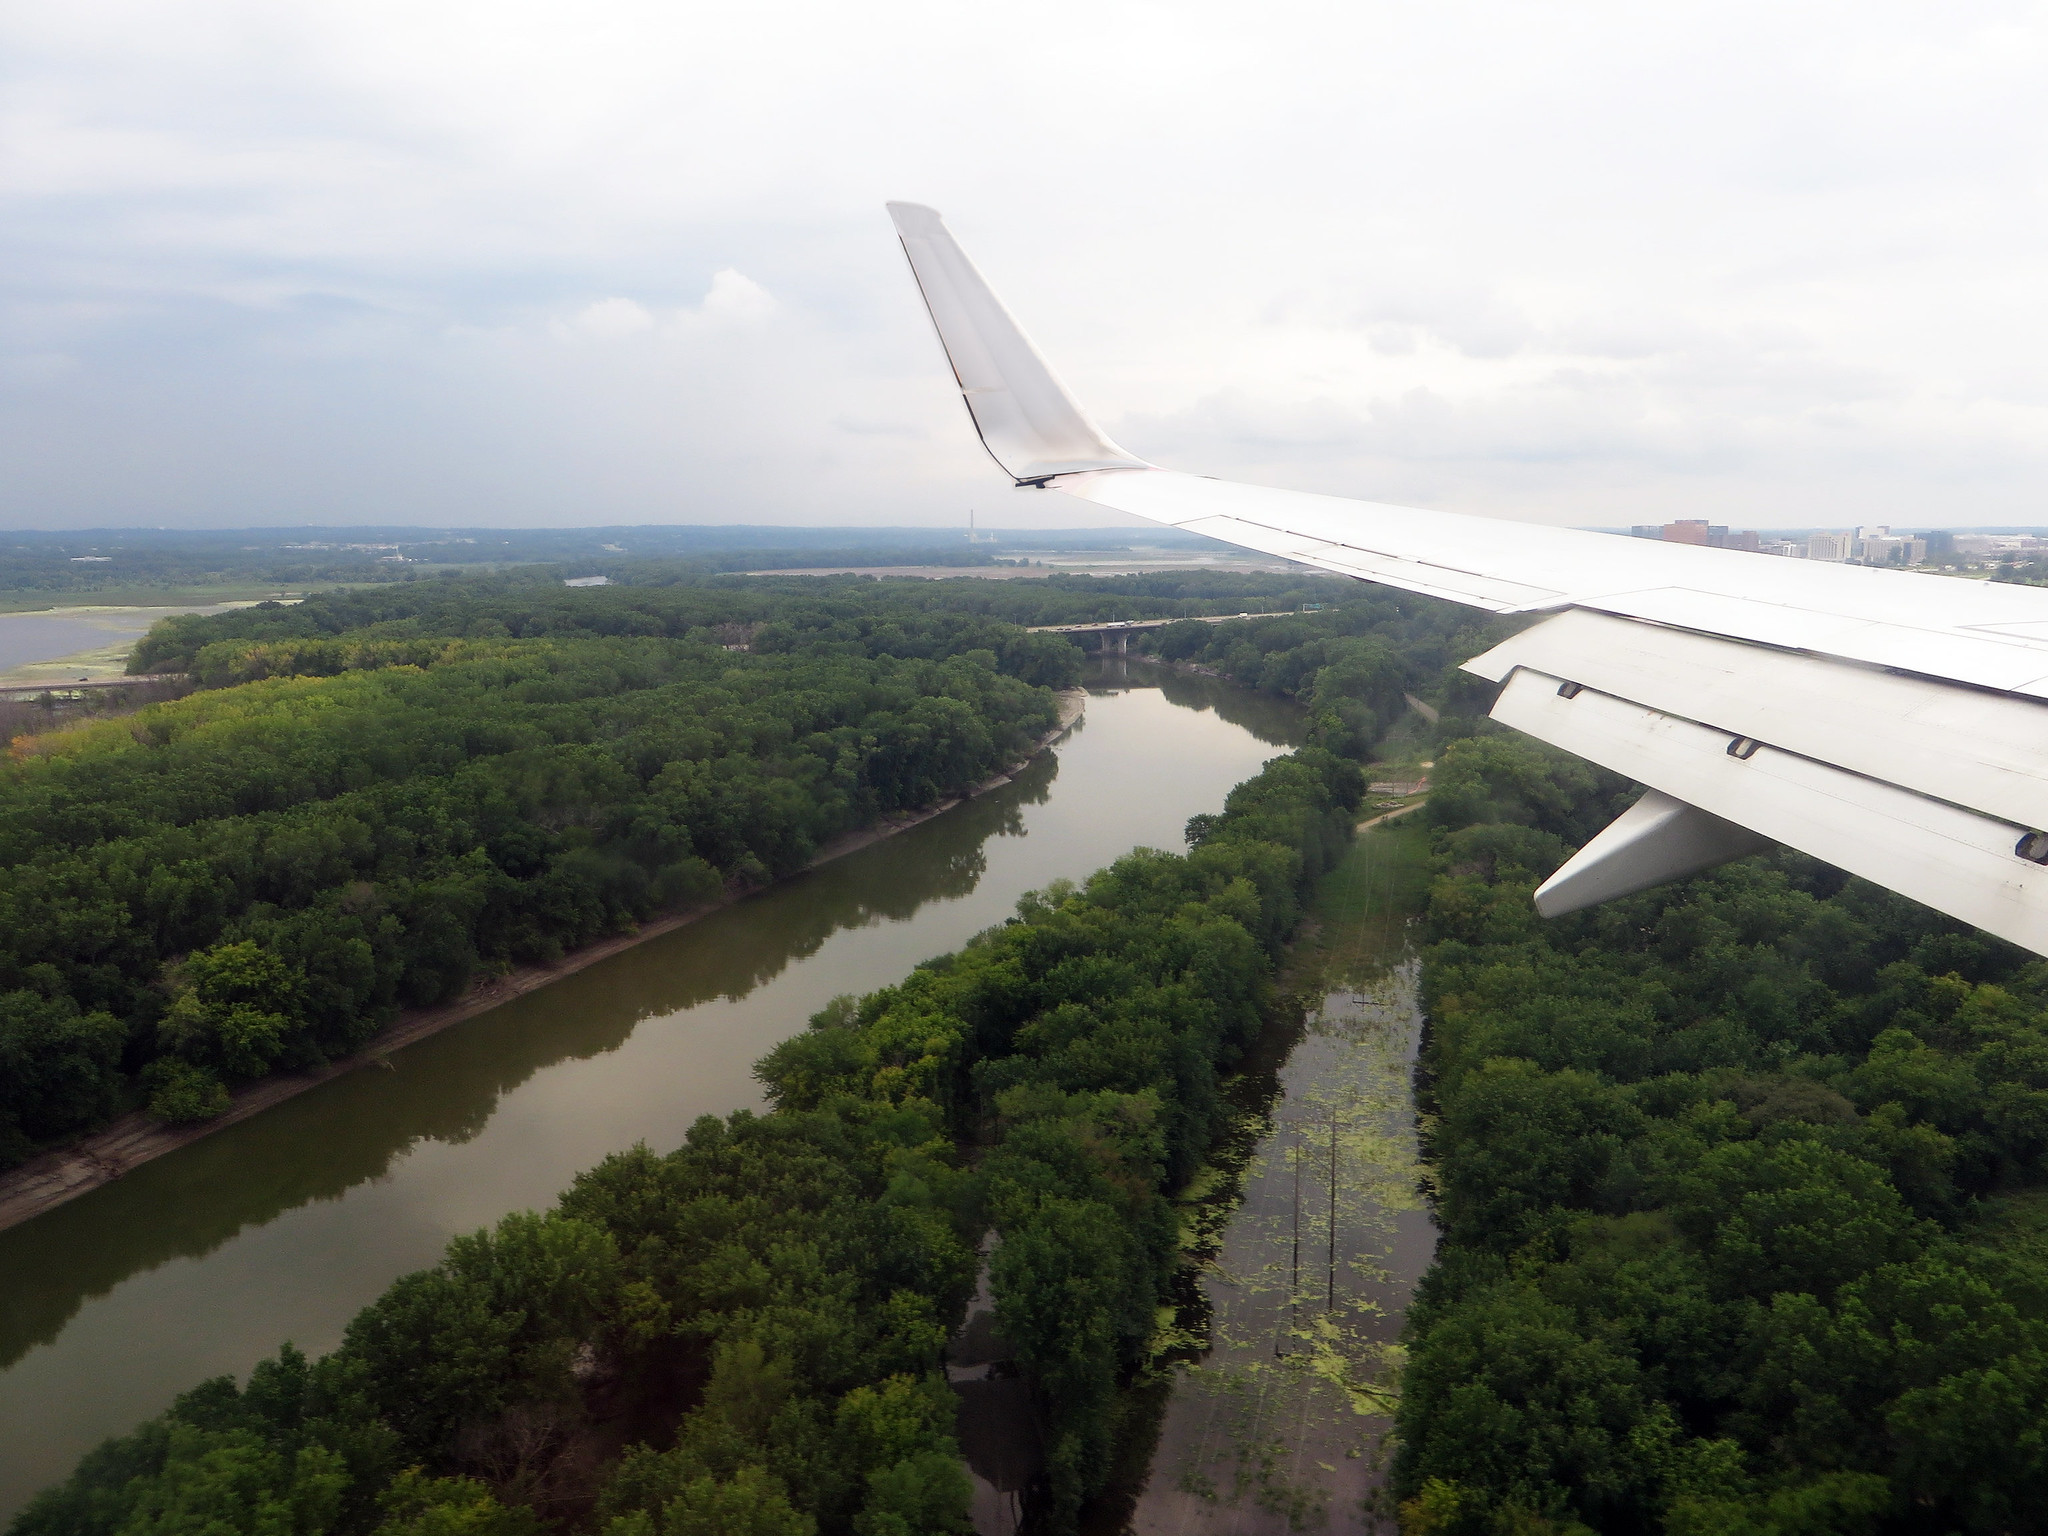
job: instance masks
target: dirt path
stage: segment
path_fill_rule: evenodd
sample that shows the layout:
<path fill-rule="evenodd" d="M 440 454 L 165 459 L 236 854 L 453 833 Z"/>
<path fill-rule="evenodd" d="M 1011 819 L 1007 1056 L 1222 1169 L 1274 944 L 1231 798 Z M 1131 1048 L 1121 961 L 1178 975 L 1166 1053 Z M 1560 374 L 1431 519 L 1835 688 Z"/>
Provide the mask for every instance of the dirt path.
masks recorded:
<path fill-rule="evenodd" d="M 523 967 L 478 984 L 452 1003 L 406 1011 L 355 1053 L 311 1072 L 273 1074 L 235 1090 L 228 1111 L 210 1121 L 177 1126 L 140 1111 L 124 1115 L 102 1130 L 66 1148 L 46 1152 L 0 1175 L 0 1230 L 17 1225 L 71 1199 L 109 1183 L 143 1163 L 201 1139 L 345 1073 L 376 1063 L 417 1041 L 648 940 L 698 920 L 755 892 L 748 892 L 644 923 L 634 930 L 584 946 L 551 965 Z M 816 867 L 932 819 L 973 798 L 1010 783 L 1015 773 L 1066 733 L 1085 710 L 1085 692 L 1077 688 L 1061 692 L 1059 722 L 1007 771 L 974 787 L 967 794 L 835 839 L 806 867 Z"/>
<path fill-rule="evenodd" d="M 1422 809 L 1427 801 L 1417 801 L 1416 803 L 1393 810 L 1357 823 L 1355 830 L 1363 831 L 1392 820 L 1407 816 L 1413 812 Z M 4 1221 L 0 1221 L 0 1225 L 4 1225 Z"/>

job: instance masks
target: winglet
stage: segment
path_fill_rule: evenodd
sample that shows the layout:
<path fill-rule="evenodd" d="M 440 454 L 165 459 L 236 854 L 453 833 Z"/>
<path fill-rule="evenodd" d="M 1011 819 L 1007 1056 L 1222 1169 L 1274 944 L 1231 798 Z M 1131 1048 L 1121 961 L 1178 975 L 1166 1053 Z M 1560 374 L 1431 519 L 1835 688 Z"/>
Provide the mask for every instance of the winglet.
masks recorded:
<path fill-rule="evenodd" d="M 937 211 L 917 204 L 890 202 L 888 208 L 981 440 L 995 461 L 1019 484 L 1041 483 L 1054 476 L 1092 470 L 1153 468 L 1109 439 L 1066 390 L 947 229 Z"/>

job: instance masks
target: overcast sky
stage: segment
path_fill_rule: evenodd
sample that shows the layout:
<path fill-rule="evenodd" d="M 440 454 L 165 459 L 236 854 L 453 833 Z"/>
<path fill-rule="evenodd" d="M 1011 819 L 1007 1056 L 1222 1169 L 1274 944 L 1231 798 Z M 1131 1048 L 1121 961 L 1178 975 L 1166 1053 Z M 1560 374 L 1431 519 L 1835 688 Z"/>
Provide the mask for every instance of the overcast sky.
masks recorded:
<path fill-rule="evenodd" d="M 697 4 L 632 0 L 67 0 L 0 11 L 0 526 L 774 522 L 1070 525 L 1123 519 L 1057 495 L 1011 491 L 974 441 L 880 205 L 889 197 L 936 205 L 1084 402 L 1128 448 L 1173 467 L 1392 501 L 1582 525 L 1700 516 L 1737 525 L 2048 523 L 2048 6 L 2008 4 L 1359 3 Z"/>

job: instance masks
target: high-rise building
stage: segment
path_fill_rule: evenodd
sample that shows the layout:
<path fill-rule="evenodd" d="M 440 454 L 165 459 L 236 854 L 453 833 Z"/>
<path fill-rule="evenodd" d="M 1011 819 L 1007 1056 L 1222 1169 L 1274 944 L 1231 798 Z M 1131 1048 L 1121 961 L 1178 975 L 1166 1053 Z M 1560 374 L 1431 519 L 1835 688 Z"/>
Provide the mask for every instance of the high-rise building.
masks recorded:
<path fill-rule="evenodd" d="M 1917 565 L 1926 559 L 1926 541 L 1906 535 L 1893 535 L 1886 525 L 1858 528 L 1851 549 L 1852 558 L 1864 564 L 1877 565 Z"/>
<path fill-rule="evenodd" d="M 1752 552 L 1764 552 L 1768 547 L 1755 530 L 1732 530 L 1726 525 L 1711 524 L 1700 519 L 1685 519 L 1662 525 L 1632 525 L 1630 532 L 1632 537 Z"/>
<path fill-rule="evenodd" d="M 1819 532 L 1809 535 L 1807 541 L 1807 558 L 1820 561 L 1843 562 L 1851 557 L 1852 536 L 1848 533 Z"/>

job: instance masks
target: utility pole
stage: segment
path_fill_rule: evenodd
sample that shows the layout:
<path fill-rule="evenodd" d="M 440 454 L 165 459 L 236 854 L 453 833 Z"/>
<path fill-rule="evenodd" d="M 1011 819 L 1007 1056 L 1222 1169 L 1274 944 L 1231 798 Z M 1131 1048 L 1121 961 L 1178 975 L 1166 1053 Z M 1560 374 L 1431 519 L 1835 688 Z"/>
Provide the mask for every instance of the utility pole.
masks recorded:
<path fill-rule="evenodd" d="M 1300 1299 L 1301 1218 L 1301 1174 L 1304 1146 L 1298 1143 L 1294 1150 L 1293 1165 L 1293 1237 L 1292 1272 L 1289 1297 L 1289 1313 L 1290 1331 L 1297 1331 Z"/>
<path fill-rule="evenodd" d="M 1338 1120 L 1333 1110 L 1330 1127 L 1329 1170 L 1329 1210 L 1328 1257 L 1326 1311 L 1334 1311 L 1335 1264 L 1337 1233 Z"/>

